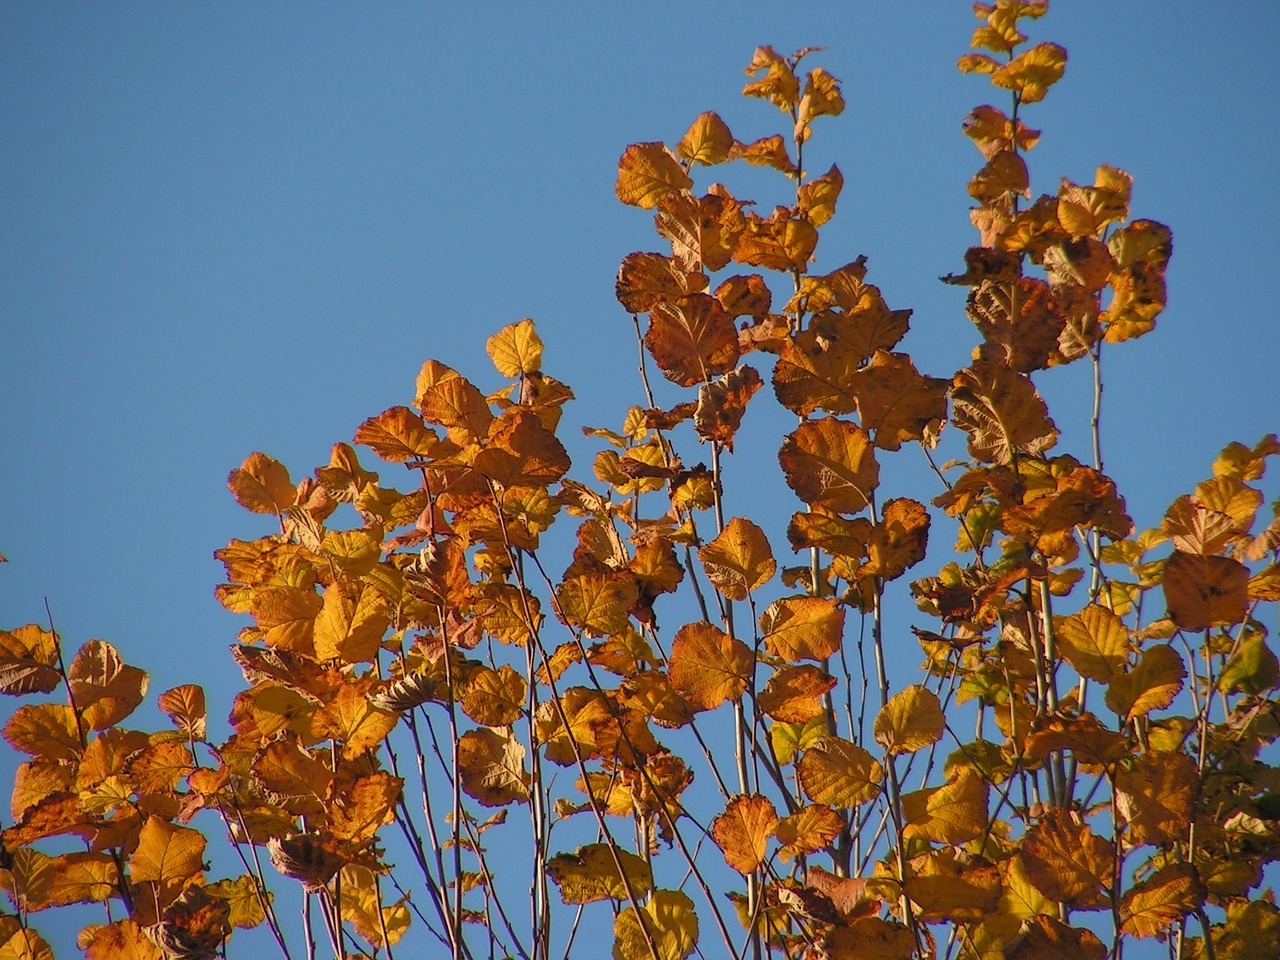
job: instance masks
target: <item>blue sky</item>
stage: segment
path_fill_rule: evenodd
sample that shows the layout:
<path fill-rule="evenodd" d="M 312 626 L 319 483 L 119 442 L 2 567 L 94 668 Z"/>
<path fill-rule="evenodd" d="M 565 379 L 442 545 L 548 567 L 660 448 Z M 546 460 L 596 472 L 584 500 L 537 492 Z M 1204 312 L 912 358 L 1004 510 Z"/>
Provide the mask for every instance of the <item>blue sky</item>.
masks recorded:
<path fill-rule="evenodd" d="M 213 601 L 217 547 L 267 531 L 226 493 L 225 475 L 255 449 L 275 455 L 300 480 L 365 418 L 409 399 L 420 362 L 433 356 L 494 387 L 483 341 L 503 325 L 532 315 L 547 346 L 546 370 L 574 387 L 564 435 L 583 424 L 617 427 L 628 405 L 642 402 L 631 323 L 612 295 L 617 263 L 629 251 L 659 249 L 647 215 L 614 200 L 616 160 L 628 142 L 677 139 L 702 110 L 718 110 L 742 141 L 780 130 L 774 109 L 737 96 L 754 46 L 827 46 L 815 61 L 844 81 L 845 115 L 819 123 L 805 162 L 816 173 L 838 162 L 846 187 L 814 268 L 824 271 L 863 254 L 891 306 L 915 310 L 905 347 L 923 372 L 946 377 L 966 363 L 975 336 L 963 313 L 964 291 L 937 283 L 975 240 L 964 183 L 981 164 L 959 121 L 995 91 L 953 69 L 975 22 L 966 3 L 650 4 L 1 3 L 0 23 L 0 364 L 4 385 L 0 546 L 0 626 L 42 619 L 45 596 L 68 643 L 103 637 L 152 674 L 152 694 L 195 678 L 209 686 L 212 715 L 223 716 L 241 679 L 224 650 L 242 624 Z M 1101 162 L 1134 174 L 1134 215 L 1167 222 L 1175 232 L 1168 307 L 1153 335 L 1107 353 L 1103 454 L 1142 525 L 1155 525 L 1168 502 L 1200 480 L 1226 441 L 1252 442 L 1278 428 L 1280 342 L 1272 284 L 1280 206 L 1274 180 L 1280 148 L 1280 7 L 1258 0 L 1213 10 L 1192 2 L 1057 3 L 1033 34 L 1069 48 L 1067 78 L 1025 116 L 1045 136 L 1029 157 L 1035 192 L 1054 192 L 1061 176 L 1088 183 Z M 1075 373 L 1042 379 L 1069 450 L 1086 454 L 1087 387 Z M 733 512 L 770 512 L 762 486 L 758 504 L 744 488 Z M 761 205 L 785 200 L 761 179 Z M 576 446 L 577 462 L 587 471 L 591 447 Z"/>

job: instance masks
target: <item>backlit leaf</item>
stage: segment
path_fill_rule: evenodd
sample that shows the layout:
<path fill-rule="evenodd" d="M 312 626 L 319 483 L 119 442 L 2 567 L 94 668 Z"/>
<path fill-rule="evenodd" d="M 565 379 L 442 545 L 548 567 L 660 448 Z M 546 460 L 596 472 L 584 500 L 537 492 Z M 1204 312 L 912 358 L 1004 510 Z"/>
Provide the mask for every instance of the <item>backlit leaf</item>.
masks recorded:
<path fill-rule="evenodd" d="M 835 212 L 836 203 L 842 189 L 844 181 L 838 167 L 833 164 L 825 175 L 808 181 L 797 189 L 797 203 L 799 212 L 815 226 L 821 226 L 830 220 Z"/>
<path fill-rule="evenodd" d="M 642 902 L 652 888 L 653 880 L 650 865 L 639 856 L 619 848 L 612 850 L 605 843 L 594 843 L 580 847 L 575 853 L 562 853 L 550 858 L 547 863 L 547 875 L 558 885 L 562 900 L 567 904 L 583 904 L 609 899 L 620 901 L 629 901 L 628 889 L 637 901 Z M 618 869 L 615 854 L 625 873 L 625 882 Z"/>
<path fill-rule="evenodd" d="M 904 828 L 904 837 L 926 839 L 938 843 L 956 845 L 981 837 L 988 829 L 987 801 L 989 792 L 986 783 L 978 773 L 968 766 L 957 766 L 951 771 L 947 782 L 941 786 L 908 793 L 902 799 L 904 819 L 908 822 Z"/>
<path fill-rule="evenodd" d="M 976 351 L 976 359 L 1005 365 L 1013 370 L 1024 373 L 1045 368 L 1058 347 L 1065 322 L 1061 309 L 1048 284 L 1041 280 L 1023 277 L 1009 282 L 987 282 L 974 289 L 969 296 L 966 312 L 984 338 L 984 342 Z"/>
<path fill-rule="evenodd" d="M 640 596 L 635 578 L 629 576 L 591 572 L 587 572 L 565 579 L 556 591 L 556 611 L 568 624 L 579 627 L 592 636 L 605 636 L 623 632 L 627 626 L 630 610 Z"/>
<path fill-rule="evenodd" d="M 695 164 L 712 165 L 723 162 L 727 159 L 734 140 L 729 128 L 715 112 L 705 112 L 696 119 L 676 146 L 676 153 L 682 158 Z"/>
<path fill-rule="evenodd" d="M 55 689 L 61 680 L 57 665 L 58 637 L 34 623 L 8 631 L 0 631 L 0 694 L 21 695 L 31 693 L 47 693 Z"/>
<path fill-rule="evenodd" d="M 761 616 L 760 624 L 765 646 L 771 654 L 789 661 L 806 659 L 822 661 L 839 650 L 842 640 L 844 621 L 844 611 L 834 599 L 804 596 L 783 597 L 770 605 Z"/>
<path fill-rule="evenodd" d="M 1104 887 L 1111 885 L 1114 849 L 1111 842 L 1095 834 L 1074 811 L 1049 810 L 1028 832 L 1022 843 L 1021 856 L 1029 879 L 1048 899 L 1079 907 L 1093 906 L 1100 902 Z"/>
<path fill-rule="evenodd" d="M 1181 654 L 1170 645 L 1155 645 L 1144 650 L 1139 661 L 1132 669 L 1114 675 L 1106 692 L 1106 705 L 1126 721 L 1169 706 L 1182 688 L 1187 670 Z"/>
<path fill-rule="evenodd" d="M 380 745 L 383 739 L 396 725 L 398 718 L 395 714 L 377 708 L 370 703 L 367 690 L 350 682 L 342 686 L 335 698 L 313 714 L 311 728 L 315 736 L 341 742 L 343 758 L 353 759 Z"/>
<path fill-rule="evenodd" d="M 864 429 L 873 435 L 877 448 L 895 451 L 905 442 L 923 441 L 927 446 L 933 446 L 946 418 L 948 385 L 945 380 L 918 374 L 909 356 L 878 349 L 869 363 L 852 374 L 848 387 L 856 400 L 859 419 Z"/>
<path fill-rule="evenodd" d="M 1060 620 L 1055 624 L 1055 638 L 1058 652 L 1081 676 L 1104 683 L 1109 683 L 1113 677 L 1125 669 L 1132 646 L 1125 624 L 1110 610 L 1094 603 L 1081 611 Z"/>
<path fill-rule="evenodd" d="M 113 646 L 105 641 L 95 640 L 85 644 L 77 654 L 68 670 L 69 686 L 85 721 L 95 730 L 102 730 L 129 716 L 144 699 L 149 680 L 145 671 L 125 664 Z"/>
<path fill-rule="evenodd" d="M 970 455 L 986 463 L 1009 464 L 1017 454 L 1036 454 L 1051 448 L 1056 442 L 1058 432 L 1047 412 L 1047 407 L 1028 378 L 997 363 L 979 362 L 955 374 L 951 393 L 954 423 L 969 434 L 968 447 Z"/>
<path fill-rule="evenodd" d="M 262 453 L 254 452 L 237 468 L 228 475 L 228 486 L 238 503 L 255 513 L 280 514 L 295 502 L 296 492 L 286 468 L 277 461 Z"/>
<path fill-rule="evenodd" d="M 130 877 L 135 882 L 153 881 L 162 883 L 168 881 L 183 882 L 203 873 L 203 858 L 206 840 L 198 831 L 172 824 L 156 816 L 149 816 L 142 828 L 137 847 L 129 859 Z"/>
<path fill-rule="evenodd" d="M 495 367 L 502 376 L 514 379 L 523 374 L 538 373 L 541 368 L 543 344 L 535 329 L 533 319 L 526 318 L 516 323 L 510 324 L 488 339 L 486 349 Z"/>
<path fill-rule="evenodd" d="M 879 470 L 867 432 L 854 424 L 830 416 L 817 420 L 806 420 L 787 436 L 779 452 L 779 459 L 787 483 L 806 504 L 827 508 L 835 513 L 853 514 L 863 509 L 878 483 Z"/>
<path fill-rule="evenodd" d="M 711 835 L 731 868 L 744 875 L 754 873 L 766 862 L 768 841 L 779 821 L 774 804 L 759 794 L 736 796 L 729 801 L 725 811 L 711 822 Z"/>
<path fill-rule="evenodd" d="M 133 919 L 125 919 L 94 928 L 86 928 L 85 935 L 80 944 L 85 951 L 86 960 L 166 960 L 167 954 L 147 938 L 142 928 Z"/>
<path fill-rule="evenodd" d="M 1194 759 L 1183 753 L 1152 752 L 1134 757 L 1128 768 L 1122 768 L 1116 778 L 1116 806 L 1130 842 L 1134 844 L 1150 843 L 1162 845 L 1185 840 L 1194 815 L 1200 780 Z"/>
<path fill-rule="evenodd" d="M 228 879 L 205 885 L 205 889 L 210 895 L 226 901 L 229 907 L 228 921 L 235 927 L 244 928 L 254 928 L 265 920 L 266 915 L 262 905 L 263 896 L 270 898 L 270 894 L 261 892 L 253 875 L 246 873 L 235 879 Z"/>
<path fill-rule="evenodd" d="M 1155 937 L 1201 907 L 1205 898 L 1204 887 L 1192 865 L 1184 863 L 1171 863 L 1161 868 L 1148 878 L 1134 885 L 1123 896 L 1120 903 L 1121 933 L 1141 938 Z"/>
<path fill-rule="evenodd" d="M 742 695 L 753 672 L 754 656 L 746 644 L 728 635 L 710 623 L 695 622 L 681 626 L 672 640 L 669 670 L 671 681 L 676 690 L 698 709 L 711 711 L 727 700 L 735 700 Z"/>
<path fill-rule="evenodd" d="M 731 600 L 744 600 L 748 594 L 768 581 L 776 570 L 776 564 L 768 542 L 762 530 L 752 522 L 742 517 L 733 517 L 718 536 L 698 551 L 708 580 L 725 596 Z"/>
<path fill-rule="evenodd" d="M 629 313 L 639 313 L 647 311 L 660 301 L 677 300 L 686 295 L 705 290 L 708 282 L 705 274 L 698 272 L 691 273 L 681 269 L 674 259 L 661 254 L 636 252 L 627 255 L 621 263 L 615 289 L 617 299 Z"/>
<path fill-rule="evenodd" d="M 823 697 L 836 686 L 836 679 L 824 671 L 808 664 L 783 667 L 773 674 L 757 698 L 759 709 L 768 716 L 785 723 L 805 723 L 824 713 Z"/>
<path fill-rule="evenodd" d="M 653 960 L 653 955 L 645 938 L 645 930 L 657 950 L 657 960 L 682 960 L 692 954 L 698 942 L 698 919 L 692 900 L 680 891 L 656 890 L 638 913 L 634 907 L 629 906 L 615 917 L 613 956 L 615 960 Z"/>
<path fill-rule="evenodd" d="M 875 740 L 891 755 L 913 752 L 939 741 L 945 728 L 945 719 L 937 695 L 920 685 L 912 685 L 891 697 L 877 715 L 874 725 Z"/>
<path fill-rule="evenodd" d="M 491 727 L 510 726 L 521 716 L 527 692 L 526 680 L 509 665 L 503 664 L 496 670 L 481 665 L 471 676 L 461 699 L 461 705 L 464 712 L 478 723 Z"/>
<path fill-rule="evenodd" d="M 648 142 L 629 145 L 619 160 L 616 187 L 617 198 L 623 203 L 648 209 L 656 206 L 661 199 L 671 193 L 691 188 L 693 183 L 672 153 L 661 142 Z"/>
<path fill-rule="evenodd" d="M 392 462 L 431 458 L 440 447 L 440 439 L 437 433 L 425 425 L 421 417 L 408 407 L 395 406 L 363 422 L 357 429 L 354 436 L 354 442 L 371 448 L 382 459 Z"/>
<path fill-rule="evenodd" d="M 393 819 L 395 806 L 403 787 L 402 780 L 383 770 L 358 777 L 352 782 L 343 784 L 328 808 L 329 827 L 337 838 L 355 843 L 362 843 L 373 838 L 379 828 Z"/>
<path fill-rule="evenodd" d="M 184 684 L 161 693 L 157 700 L 157 705 L 179 729 L 194 739 L 201 739 L 205 736 L 206 720 L 206 712 L 204 691 L 202 687 L 196 684 Z"/>
<path fill-rule="evenodd" d="M 858 576 L 876 576 L 884 580 L 896 579 L 925 557 L 930 520 L 928 513 L 922 504 L 907 498 L 893 498 L 884 503 L 881 518 L 873 527 L 867 542 L 868 560 L 858 567 Z"/>
<path fill-rule="evenodd" d="M 451 440 L 461 445 L 478 441 L 486 436 L 493 417 L 484 397 L 476 387 L 463 377 L 453 374 L 427 387 L 420 395 L 417 401 L 425 421 L 438 424 L 445 427 Z"/>
<path fill-rule="evenodd" d="M 694 411 L 693 418 L 695 428 L 701 438 L 722 443 L 731 453 L 733 449 L 733 440 L 745 412 L 746 405 L 763 383 L 759 374 L 753 367 L 743 364 L 723 376 L 699 386 L 698 401 Z"/>
<path fill-rule="evenodd" d="M 805 795 L 813 802 L 839 808 L 853 807 L 872 799 L 878 795 L 884 774 L 880 765 L 866 750 L 844 739 L 827 735 L 805 751 L 797 765 L 797 775 Z"/>
<path fill-rule="evenodd" d="M 838 836 L 844 825 L 843 818 L 834 810 L 824 804 L 813 804 L 802 808 L 795 813 L 781 819 L 774 830 L 774 836 L 780 842 L 779 856 L 785 863 L 794 857 L 817 852 L 824 849 Z"/>
<path fill-rule="evenodd" d="M 501 806 L 516 802 L 527 802 L 529 795 L 529 776 L 524 767 L 526 748 L 507 730 L 500 731 L 482 727 L 462 734 L 458 742 L 458 762 L 464 792 L 485 806 Z"/>
<path fill-rule="evenodd" d="M 1043 99 L 1049 87 L 1062 77 L 1067 59 L 1067 51 L 1057 44 L 1041 42 L 1024 51 L 992 74 L 992 83 L 996 86 L 1013 91 L 1019 96 L 1022 103 L 1034 103 Z"/>

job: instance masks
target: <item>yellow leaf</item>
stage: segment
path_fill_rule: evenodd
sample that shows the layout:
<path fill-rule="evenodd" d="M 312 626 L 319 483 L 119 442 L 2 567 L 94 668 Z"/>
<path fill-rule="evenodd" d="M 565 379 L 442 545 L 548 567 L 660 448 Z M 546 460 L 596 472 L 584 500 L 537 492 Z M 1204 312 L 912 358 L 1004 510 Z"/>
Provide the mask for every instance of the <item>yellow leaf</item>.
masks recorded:
<path fill-rule="evenodd" d="M 671 193 L 691 188 L 693 183 L 672 153 L 660 141 L 628 145 L 619 161 L 619 171 L 616 186 L 616 197 L 623 203 L 649 209 L 655 207 L 662 198 Z"/>
<path fill-rule="evenodd" d="M 852 807 L 873 799 L 879 792 L 883 774 L 882 768 L 866 750 L 844 739 L 832 735 L 822 738 L 802 755 L 797 768 L 798 778 L 805 795 L 814 802 L 840 808 Z"/>
<path fill-rule="evenodd" d="M 1189 827 L 1194 817 L 1200 780 L 1194 759 L 1184 753 L 1153 752 L 1134 757 L 1127 767 L 1122 767 L 1116 778 L 1115 797 L 1119 823 L 1124 825 L 1127 840 L 1133 845 L 1148 843 L 1164 845 L 1186 840 Z"/>
<path fill-rule="evenodd" d="M 544 345 L 536 332 L 533 320 L 526 318 L 516 323 L 510 324 L 488 339 L 486 349 L 500 375 L 513 379 L 521 375 L 540 372 Z"/>
<path fill-rule="evenodd" d="M 51 905 L 67 905 L 76 903 L 105 901 L 118 892 L 118 866 L 110 853 L 67 853 L 53 858 L 50 862 L 51 873 L 47 895 L 47 903 Z"/>
<path fill-rule="evenodd" d="M 795 813 L 781 819 L 774 830 L 774 835 L 781 845 L 779 856 L 785 862 L 797 856 L 805 855 L 823 850 L 838 836 L 844 825 L 844 821 L 840 814 L 823 804 L 816 804 L 803 807 Z"/>
<path fill-rule="evenodd" d="M 1043 99 L 1049 87 L 1063 76 L 1067 59 L 1067 51 L 1057 44 L 1041 42 L 1024 51 L 1007 64 L 995 71 L 992 76 L 992 82 L 995 86 L 1014 91 L 1019 96 L 1022 103 L 1033 103 Z"/>
<path fill-rule="evenodd" d="M 556 611 L 566 623 L 580 628 L 592 636 L 606 636 L 621 633 L 626 629 L 630 610 L 639 599 L 639 592 L 635 577 L 623 574 L 607 574 L 592 571 L 566 578 L 556 591 Z"/>
<path fill-rule="evenodd" d="M 920 685 L 911 685 L 892 697 L 879 712 L 874 723 L 874 738 L 892 755 L 913 752 L 938 741 L 945 730 L 945 720 L 937 695 Z"/>
<path fill-rule="evenodd" d="M 614 922 L 613 960 L 654 960 L 648 944 L 652 942 L 657 952 L 657 960 L 683 960 L 694 952 L 698 939 L 698 919 L 692 900 L 680 891 L 656 890 L 638 914 L 634 907 L 628 907 L 618 914 Z"/>
<path fill-rule="evenodd" d="M 287 469 L 277 461 L 262 453 L 254 452 L 237 468 L 228 475 L 228 487 L 239 504 L 256 513 L 280 514 L 295 502 L 296 491 L 290 480 Z"/>
<path fill-rule="evenodd" d="M 84 719 L 92 729 L 102 730 L 129 716 L 145 697 L 149 679 L 145 671 L 125 664 L 113 646 L 105 641 L 95 640 L 86 643 L 77 654 L 68 671 L 69 685 Z"/>
<path fill-rule="evenodd" d="M 833 164 L 827 173 L 804 184 L 797 191 L 797 203 L 799 212 L 815 226 L 821 226 L 830 220 L 835 213 L 836 203 L 843 186 L 843 177 L 837 166 Z"/>
<path fill-rule="evenodd" d="M 315 619 L 314 640 L 316 658 L 322 660 L 339 659 L 347 663 L 370 662 L 376 658 L 383 635 L 390 624 L 390 610 L 378 591 L 347 580 L 339 579 L 330 584 L 324 591 L 321 609 Z"/>
<path fill-rule="evenodd" d="M 768 841 L 779 821 L 776 810 L 770 800 L 758 794 L 736 796 L 729 801 L 725 811 L 711 822 L 711 834 L 731 868 L 745 875 L 753 873 L 766 862 Z"/>
<path fill-rule="evenodd" d="M 750 648 L 740 641 L 731 637 L 710 623 L 696 622 L 681 626 L 672 641 L 669 672 L 672 684 L 692 705 L 701 710 L 713 710 L 727 700 L 735 700 L 742 695 L 753 672 L 754 656 Z"/>
<path fill-rule="evenodd" d="M 494 670 L 486 666 L 479 667 L 471 676 L 461 698 L 462 710 L 472 719 L 481 724 L 491 727 L 511 726 L 522 714 L 527 693 L 526 679 L 509 665 L 504 664 Z"/>
<path fill-rule="evenodd" d="M 745 86 L 742 92 L 744 96 L 759 97 L 767 100 L 787 113 L 798 105 L 800 86 L 792 64 L 784 57 L 775 52 L 771 46 L 757 47 L 751 62 L 746 69 L 747 75 L 755 78 Z"/>
<path fill-rule="evenodd" d="M 29 693 L 47 693 L 55 689 L 61 681 L 57 666 L 58 642 L 56 635 L 32 623 L 9 631 L 0 631 L 0 694 L 21 695 Z"/>
<path fill-rule="evenodd" d="M 1101 903 L 1104 887 L 1110 886 L 1115 850 L 1111 842 L 1093 833 L 1074 811 L 1050 810 L 1026 833 L 1021 848 L 1021 856 L 1028 878 L 1049 899 L 1076 907 L 1091 907 Z"/>
<path fill-rule="evenodd" d="M 149 940 L 143 930 L 134 920 L 125 919 L 91 929 L 86 927 L 86 936 L 79 945 L 85 950 L 86 960 L 166 960 L 168 954 Z"/>
<path fill-rule="evenodd" d="M 911 839 L 925 839 L 944 844 L 957 845 L 982 836 L 988 828 L 987 805 L 988 790 L 985 781 L 971 767 L 959 766 L 952 770 L 947 782 L 941 786 L 910 793 L 903 796 L 903 813 L 907 823 L 904 829 L 904 836 Z"/>
<path fill-rule="evenodd" d="M 728 127 L 715 112 L 705 112 L 696 119 L 677 145 L 676 152 L 680 157 L 695 164 L 711 165 L 727 161 L 734 139 Z"/>
<path fill-rule="evenodd" d="M 583 904 L 609 899 L 628 902 L 628 890 L 637 901 L 642 902 L 652 888 L 652 872 L 647 862 L 634 854 L 619 848 L 612 850 L 605 843 L 593 843 L 581 847 L 574 853 L 562 853 L 551 858 L 547 864 L 547 873 L 559 888 L 562 899 L 566 904 Z M 619 873 L 618 862 L 622 863 L 625 879 Z"/>
<path fill-rule="evenodd" d="M 1111 610 L 1096 604 L 1092 604 L 1083 610 L 1058 621 L 1055 627 L 1055 639 L 1058 653 L 1082 676 L 1103 683 L 1109 683 L 1113 677 L 1124 671 L 1132 646 L 1126 626 Z"/>
<path fill-rule="evenodd" d="M 159 883 L 172 881 L 180 884 L 203 873 L 203 858 L 206 840 L 198 831 L 172 824 L 157 816 L 149 816 L 141 829 L 137 848 L 129 859 L 130 878 L 134 882 L 153 881 Z"/>
<path fill-rule="evenodd" d="M 858 567 L 858 576 L 876 576 L 884 580 L 894 580 L 925 558 L 930 520 L 926 507 L 910 498 L 895 498 L 885 501 L 880 521 L 875 524 L 867 541 L 868 560 Z"/>
<path fill-rule="evenodd" d="M 261 890 L 252 874 L 246 873 L 235 879 L 228 879 L 206 885 L 205 890 L 211 895 L 227 902 L 230 910 L 228 919 L 233 926 L 241 928 L 252 928 L 263 922 L 266 916 L 263 906 L 263 898 L 270 902 L 272 894 Z"/>
<path fill-rule="evenodd" d="M 1169 706 L 1182 688 L 1186 675 L 1186 668 L 1181 654 L 1170 645 L 1156 645 L 1145 650 L 1137 665 L 1130 670 L 1113 676 L 1105 695 L 1106 705 L 1126 721 Z"/>
<path fill-rule="evenodd" d="M 776 564 L 763 530 L 743 517 L 733 517 L 714 540 L 702 547 L 699 552 L 707 577 L 722 594 L 731 600 L 743 600 L 752 591 L 766 583 L 776 570 Z"/>
<path fill-rule="evenodd" d="M 343 783 L 327 809 L 332 832 L 338 839 L 354 843 L 364 843 L 372 839 L 379 828 L 393 819 L 395 805 L 402 791 L 403 781 L 387 772 L 379 771 L 355 778 L 351 783 Z"/>
<path fill-rule="evenodd" d="M 398 722 L 398 715 L 375 708 L 368 700 L 368 684 L 359 685 L 349 682 L 341 687 L 336 697 L 312 715 L 312 733 L 318 737 L 342 742 L 342 754 L 345 759 L 354 759 L 377 747 Z"/>

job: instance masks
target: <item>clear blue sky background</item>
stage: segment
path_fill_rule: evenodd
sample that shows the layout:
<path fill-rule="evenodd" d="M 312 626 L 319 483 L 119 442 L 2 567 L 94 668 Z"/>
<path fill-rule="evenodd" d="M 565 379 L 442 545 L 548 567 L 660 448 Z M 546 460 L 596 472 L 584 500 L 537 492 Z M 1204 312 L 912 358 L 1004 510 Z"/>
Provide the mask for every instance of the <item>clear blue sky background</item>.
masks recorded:
<path fill-rule="evenodd" d="M 916 310 L 905 347 L 922 370 L 945 378 L 965 364 L 975 335 L 963 314 L 964 291 L 937 283 L 975 240 L 964 183 L 982 163 L 959 124 L 977 103 L 1005 104 L 984 80 L 954 71 L 975 22 L 965 2 L 412 4 L 0 2 L 0 359 L 4 388 L 0 451 L 0 626 L 42 619 L 45 596 L 68 643 L 103 637 L 152 674 L 152 694 L 193 679 L 207 684 L 213 715 L 223 716 L 242 680 L 225 650 L 242 623 L 215 604 L 216 547 L 267 531 L 229 497 L 224 478 L 251 450 L 267 451 L 303 477 L 366 417 L 409 400 L 421 361 L 439 357 L 490 389 L 497 384 L 483 342 L 502 325 L 532 315 L 547 345 L 546 369 L 576 389 L 563 433 L 583 423 L 617 427 L 627 406 L 641 401 L 631 323 L 612 295 L 617 262 L 629 251 L 660 249 L 647 215 L 614 200 L 615 161 L 628 142 L 678 138 L 698 112 L 717 109 L 742 141 L 781 130 L 776 110 L 738 96 L 755 45 L 828 47 L 815 61 L 844 81 L 845 115 L 819 122 L 806 165 L 817 173 L 837 161 L 847 181 L 836 219 L 824 232 L 816 271 L 865 255 L 891 306 Z M 1280 6 L 1261 0 L 1223 5 L 1058 2 L 1033 31 L 1070 49 L 1066 79 L 1025 116 L 1045 137 L 1030 157 L 1035 192 L 1055 192 L 1060 176 L 1087 183 L 1104 161 L 1135 175 L 1133 215 L 1161 220 L 1175 231 L 1169 306 L 1153 336 L 1107 352 L 1104 455 L 1142 524 L 1154 525 L 1168 502 L 1203 477 L 1220 446 L 1280 429 L 1275 281 L 1280 82 Z M 1088 388 L 1078 374 L 1041 375 L 1069 449 L 1087 455 Z M 763 206 L 787 199 L 773 182 L 759 180 Z M 734 513 L 771 510 L 741 490 Z M 767 459 L 781 438 L 776 432 L 760 441 Z"/>

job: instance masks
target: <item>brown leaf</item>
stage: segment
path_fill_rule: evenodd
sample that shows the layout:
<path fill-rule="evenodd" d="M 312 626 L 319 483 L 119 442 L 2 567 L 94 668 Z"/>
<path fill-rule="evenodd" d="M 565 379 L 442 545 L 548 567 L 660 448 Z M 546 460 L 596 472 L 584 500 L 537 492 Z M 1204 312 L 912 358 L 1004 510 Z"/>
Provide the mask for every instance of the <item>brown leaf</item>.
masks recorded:
<path fill-rule="evenodd" d="M 645 343 L 656 363 L 668 379 L 682 386 L 708 381 L 733 369 L 739 358 L 738 337 L 732 319 L 723 309 L 715 298 L 705 294 L 693 294 L 672 302 L 659 302 L 652 308 Z"/>
<path fill-rule="evenodd" d="M 1010 464 L 1016 455 L 1041 453 L 1056 444 L 1058 432 L 1047 412 L 1047 407 L 1028 378 L 999 364 L 988 362 L 979 362 L 956 373 L 951 391 L 954 422 L 969 435 L 968 448 L 970 455 L 986 463 Z"/>

